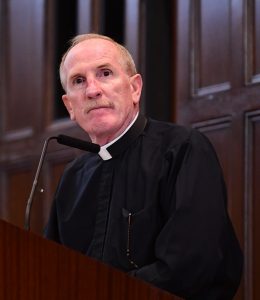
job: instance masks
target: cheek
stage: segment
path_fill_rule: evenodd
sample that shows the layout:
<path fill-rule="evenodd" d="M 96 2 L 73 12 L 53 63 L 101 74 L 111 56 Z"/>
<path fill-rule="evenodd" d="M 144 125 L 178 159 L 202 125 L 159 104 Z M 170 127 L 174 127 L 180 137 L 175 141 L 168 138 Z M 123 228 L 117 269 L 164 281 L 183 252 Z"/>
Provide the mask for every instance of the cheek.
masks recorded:
<path fill-rule="evenodd" d="M 134 102 L 131 91 L 129 84 L 128 84 L 124 83 L 126 84 L 120 85 L 116 90 L 115 88 L 114 93 L 116 96 L 117 101 L 114 102 L 117 102 L 122 107 L 120 108 L 124 107 L 126 108 L 133 105 Z M 113 96 L 111 100 L 113 101 Z"/>
<path fill-rule="evenodd" d="M 75 113 L 80 110 L 81 110 L 81 109 L 84 105 L 84 99 L 82 95 L 71 95 L 70 99 L 71 107 L 74 112 Z"/>
<path fill-rule="evenodd" d="M 77 121 L 82 118 L 83 110 L 84 112 L 84 107 L 82 103 L 74 101 L 72 101 L 71 107 L 69 111 L 70 119 L 74 121 L 76 120 Z"/>

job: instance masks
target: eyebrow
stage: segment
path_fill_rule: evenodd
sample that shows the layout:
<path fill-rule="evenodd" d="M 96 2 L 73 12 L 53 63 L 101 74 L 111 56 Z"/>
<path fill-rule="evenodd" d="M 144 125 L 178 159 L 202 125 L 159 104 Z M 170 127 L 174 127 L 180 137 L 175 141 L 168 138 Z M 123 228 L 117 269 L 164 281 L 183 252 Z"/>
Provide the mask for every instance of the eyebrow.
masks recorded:
<path fill-rule="evenodd" d="M 113 67 L 113 65 L 109 63 L 103 63 L 101 64 L 96 66 L 95 68 L 97 69 L 110 68 L 112 69 Z M 71 73 L 68 77 L 69 80 L 73 80 L 75 78 L 79 76 L 82 76 L 82 72 L 76 72 L 74 73 L 75 72 Z"/>
<path fill-rule="evenodd" d="M 107 68 L 112 68 L 113 66 L 109 63 L 106 63 L 102 64 L 97 67 L 98 69 Z"/>
<path fill-rule="evenodd" d="M 75 73 L 69 76 L 68 77 L 69 82 L 72 81 L 79 76 L 82 76 L 82 74 L 78 72 L 79 73 Z"/>

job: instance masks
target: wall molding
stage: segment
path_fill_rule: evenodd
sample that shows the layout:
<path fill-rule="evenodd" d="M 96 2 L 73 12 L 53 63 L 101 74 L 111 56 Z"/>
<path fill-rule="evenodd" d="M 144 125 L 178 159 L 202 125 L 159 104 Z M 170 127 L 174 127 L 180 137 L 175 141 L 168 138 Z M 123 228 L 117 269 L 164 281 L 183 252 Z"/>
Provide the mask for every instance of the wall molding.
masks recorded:
<path fill-rule="evenodd" d="M 253 273 L 253 234 L 254 230 L 253 229 L 253 186 L 252 188 L 254 163 L 253 159 L 254 141 L 254 127 L 256 123 L 260 122 L 260 110 L 245 113 L 245 132 L 244 151 L 245 155 L 244 162 L 245 178 L 244 207 L 244 246 L 245 260 L 244 264 L 245 272 L 245 299 L 253 299 L 253 282 L 254 284 Z"/>

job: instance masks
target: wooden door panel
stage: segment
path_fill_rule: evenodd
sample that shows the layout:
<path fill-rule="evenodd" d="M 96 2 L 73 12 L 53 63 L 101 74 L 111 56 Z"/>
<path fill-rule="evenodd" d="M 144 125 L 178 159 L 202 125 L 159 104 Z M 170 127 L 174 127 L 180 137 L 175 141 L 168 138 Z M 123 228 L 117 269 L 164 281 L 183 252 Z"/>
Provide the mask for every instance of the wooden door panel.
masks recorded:
<path fill-rule="evenodd" d="M 260 278 L 260 261 L 258 253 L 260 252 L 260 221 L 259 217 L 260 213 L 260 201 L 259 203 L 260 195 L 259 183 L 260 173 L 260 129 L 260 110 L 250 112 L 245 114 L 245 161 L 247 162 L 245 166 L 245 212 L 244 216 L 245 224 L 245 237 L 247 241 L 245 245 L 245 267 L 246 275 L 245 279 L 246 285 L 246 299 L 258 299 L 260 296 L 260 292 L 256 280 Z"/>
<path fill-rule="evenodd" d="M 1 46 L 5 48 L 4 70 L 5 84 L 3 87 L 5 98 L 1 100 L 5 118 L 2 121 L 3 129 L 6 135 L 15 133 L 16 135 L 20 133 L 23 138 L 31 137 L 35 129 L 39 123 L 38 114 L 40 105 L 42 80 L 42 74 L 40 71 L 43 63 L 41 55 L 43 42 L 41 32 L 41 27 L 43 20 L 43 10 L 41 10 L 43 4 L 38 2 L 13 0 L 8 2 L 6 9 L 8 14 L 6 17 L 7 24 L 5 24 L 6 31 L 4 34 L 4 40 Z"/>
<path fill-rule="evenodd" d="M 190 72 L 191 76 L 192 92 L 190 93 L 194 96 L 201 96 L 212 93 L 224 91 L 230 89 L 230 76 L 229 72 L 230 66 L 230 61 L 229 57 L 230 53 L 230 32 L 229 28 L 230 20 L 230 5 L 229 1 L 223 0 L 218 1 L 210 0 L 206 0 L 202 1 L 190 1 L 191 9 L 191 27 L 190 31 L 191 37 L 191 45 L 190 49 L 191 53 L 191 68 Z"/>
<path fill-rule="evenodd" d="M 245 74 L 246 80 L 245 80 L 247 84 L 255 84 L 260 83 L 260 37 L 260 5 L 259 1 L 255 0 L 246 0 L 245 3 L 245 10 L 244 14 L 246 22 L 245 23 L 244 33 L 245 41 Z"/>
<path fill-rule="evenodd" d="M 259 212 L 260 186 L 259 182 L 260 170 L 260 128 L 259 124 L 260 94 L 260 3 L 256 0 L 237 1 L 227 0 L 216 1 L 206 0 L 178 0 L 175 8 L 178 16 L 173 39 L 176 43 L 176 53 L 173 67 L 176 71 L 173 94 L 174 98 L 174 117 L 177 122 L 197 128 L 209 138 L 215 148 L 224 172 L 228 193 L 228 208 L 236 231 L 245 255 L 245 270 L 240 289 L 235 298 L 236 300 L 240 299 L 251 300 L 260 298 L 260 287 L 257 283 L 260 278 L 260 260 L 257 254 L 260 250 L 260 231 Z"/>

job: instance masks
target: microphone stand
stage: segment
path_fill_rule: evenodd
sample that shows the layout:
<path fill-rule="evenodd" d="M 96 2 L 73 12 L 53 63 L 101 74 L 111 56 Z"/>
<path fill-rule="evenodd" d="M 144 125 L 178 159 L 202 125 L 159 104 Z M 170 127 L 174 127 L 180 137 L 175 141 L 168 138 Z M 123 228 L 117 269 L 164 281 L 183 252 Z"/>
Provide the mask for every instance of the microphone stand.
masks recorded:
<path fill-rule="evenodd" d="M 43 148 L 41 154 L 37 169 L 34 179 L 30 194 L 28 199 L 27 202 L 25 214 L 25 220 L 24 229 L 29 231 L 30 229 L 30 217 L 31 207 L 33 199 L 38 182 L 38 180 L 40 173 L 44 160 L 48 145 L 49 141 L 53 139 L 57 139 L 57 137 L 53 136 L 51 136 L 45 140 Z"/>
<path fill-rule="evenodd" d="M 44 160 L 48 145 L 49 141 L 53 139 L 56 139 L 58 143 L 72 147 L 82 150 L 87 151 L 94 153 L 98 153 L 100 150 L 100 146 L 97 144 L 70 137 L 70 136 L 63 135 L 59 135 L 57 136 L 52 136 L 46 139 L 44 143 L 37 169 L 34 179 L 32 187 L 29 198 L 28 198 L 26 207 L 25 216 L 25 222 L 24 226 L 25 230 L 30 230 L 30 215 L 32 203 L 34 195 L 38 182 L 38 180 Z"/>

